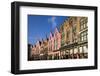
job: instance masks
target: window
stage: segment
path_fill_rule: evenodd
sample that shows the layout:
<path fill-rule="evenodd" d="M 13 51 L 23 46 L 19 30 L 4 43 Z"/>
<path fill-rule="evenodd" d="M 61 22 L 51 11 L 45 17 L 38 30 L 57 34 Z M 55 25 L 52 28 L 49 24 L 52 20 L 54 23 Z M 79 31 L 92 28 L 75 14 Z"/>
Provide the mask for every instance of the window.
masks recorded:
<path fill-rule="evenodd" d="M 74 48 L 74 54 L 78 53 L 78 49 L 76 48 Z"/>
<path fill-rule="evenodd" d="M 62 38 L 64 38 L 64 32 L 62 32 Z"/>
<path fill-rule="evenodd" d="M 86 18 L 82 18 L 80 21 L 80 30 L 82 30 L 86 28 L 87 26 L 87 16 Z"/>
<path fill-rule="evenodd" d="M 55 49 L 57 49 L 57 41 L 55 39 Z"/>
<path fill-rule="evenodd" d="M 87 31 L 85 31 L 81 33 L 80 36 L 80 41 L 87 41 L 88 39 L 88 35 Z"/>
<path fill-rule="evenodd" d="M 79 50 L 80 53 L 82 53 L 82 47 L 80 47 Z"/>
<path fill-rule="evenodd" d="M 73 36 L 72 40 L 73 42 L 77 42 L 76 33 L 76 23 L 72 30 L 72 36 Z"/>
<path fill-rule="evenodd" d="M 56 40 L 54 40 L 54 44 L 55 48 L 53 49 L 56 49 Z"/>
<path fill-rule="evenodd" d="M 65 36 L 64 32 L 62 32 L 62 36 L 61 43 L 62 47 L 64 44 L 64 36 Z"/>
<path fill-rule="evenodd" d="M 73 49 L 70 49 L 70 54 L 73 54 Z"/>
<path fill-rule="evenodd" d="M 83 47 L 84 53 L 87 53 L 88 51 L 88 49 L 86 45 Z"/>
<path fill-rule="evenodd" d="M 70 34 L 70 31 L 67 31 L 66 36 L 67 40 L 67 44 L 69 44 L 70 40 L 70 36 L 69 38 Z"/>
<path fill-rule="evenodd" d="M 67 38 L 69 38 L 70 31 L 67 31 Z"/>

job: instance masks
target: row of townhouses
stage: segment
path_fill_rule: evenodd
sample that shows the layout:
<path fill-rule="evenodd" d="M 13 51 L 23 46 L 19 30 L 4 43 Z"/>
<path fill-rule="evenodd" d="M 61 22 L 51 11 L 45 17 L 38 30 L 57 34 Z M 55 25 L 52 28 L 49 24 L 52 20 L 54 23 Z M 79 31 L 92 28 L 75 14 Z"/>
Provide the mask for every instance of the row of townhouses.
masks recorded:
<path fill-rule="evenodd" d="M 68 17 L 70 18 L 66 19 L 62 25 L 59 26 L 61 27 L 56 27 L 54 31 L 52 33 L 51 31 L 49 37 L 46 37 L 46 39 L 41 41 L 37 41 L 35 45 L 28 45 L 29 51 L 28 49 L 29 53 L 28 52 L 29 56 L 29 60 L 47 60 L 62 59 L 75 59 L 88 58 L 88 23 L 87 25 L 88 21 L 88 18 L 86 17 L 76 17 L 72 16 L 74 17 Z"/>

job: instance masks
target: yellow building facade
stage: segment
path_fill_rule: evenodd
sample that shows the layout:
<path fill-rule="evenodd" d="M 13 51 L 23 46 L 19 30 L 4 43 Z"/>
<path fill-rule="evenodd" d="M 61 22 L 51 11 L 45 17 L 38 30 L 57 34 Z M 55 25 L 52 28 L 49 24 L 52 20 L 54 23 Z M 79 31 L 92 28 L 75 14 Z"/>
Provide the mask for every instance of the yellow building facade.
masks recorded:
<path fill-rule="evenodd" d="M 68 58 L 87 58 L 88 57 L 87 53 L 88 43 L 88 37 L 87 39 L 88 35 L 88 31 L 87 22 L 88 21 L 87 17 L 76 17 L 72 16 L 74 17 L 70 17 L 66 20 L 64 22 L 61 26 L 60 28 L 61 38 L 62 36 L 61 40 L 62 38 L 61 43 L 61 47 L 62 45 L 61 50 L 61 56 L 65 56 L 65 59 L 67 55 Z"/>

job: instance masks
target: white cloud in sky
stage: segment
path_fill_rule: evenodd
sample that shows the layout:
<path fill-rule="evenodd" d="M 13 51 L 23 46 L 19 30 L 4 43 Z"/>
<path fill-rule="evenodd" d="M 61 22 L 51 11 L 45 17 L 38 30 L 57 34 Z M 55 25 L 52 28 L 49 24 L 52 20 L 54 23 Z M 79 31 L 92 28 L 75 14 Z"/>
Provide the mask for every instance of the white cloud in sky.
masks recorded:
<path fill-rule="evenodd" d="M 52 29 L 56 27 L 57 25 L 56 21 L 56 17 L 52 16 L 54 17 L 48 18 L 48 22 L 51 23 L 52 27 Z"/>

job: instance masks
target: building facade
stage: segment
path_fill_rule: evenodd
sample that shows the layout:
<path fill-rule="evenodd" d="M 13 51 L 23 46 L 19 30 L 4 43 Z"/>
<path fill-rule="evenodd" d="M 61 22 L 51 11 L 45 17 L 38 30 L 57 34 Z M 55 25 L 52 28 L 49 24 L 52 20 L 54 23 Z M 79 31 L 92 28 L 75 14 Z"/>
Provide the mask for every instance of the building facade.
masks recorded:
<path fill-rule="evenodd" d="M 54 31 L 55 32 L 50 32 L 50 33 L 49 37 L 46 37 L 46 39 L 41 41 L 37 41 L 37 43 L 33 46 L 31 55 L 33 58 L 33 60 L 47 60 L 62 59 L 75 59 L 88 58 L 88 27 L 87 22 L 88 24 L 88 18 L 86 17 L 77 17 L 71 16 L 73 17 L 67 17 L 69 18 L 65 20 L 59 28 L 56 27 Z"/>

